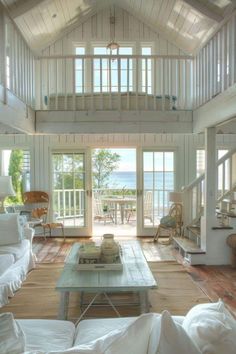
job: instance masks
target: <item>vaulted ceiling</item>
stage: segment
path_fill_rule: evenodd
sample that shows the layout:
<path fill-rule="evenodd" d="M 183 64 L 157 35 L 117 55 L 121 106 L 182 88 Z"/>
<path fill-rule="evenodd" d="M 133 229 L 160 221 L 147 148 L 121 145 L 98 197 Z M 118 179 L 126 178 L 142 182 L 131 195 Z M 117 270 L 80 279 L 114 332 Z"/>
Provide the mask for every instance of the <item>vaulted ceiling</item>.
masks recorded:
<path fill-rule="evenodd" d="M 107 7 L 119 6 L 129 12 L 140 20 L 149 25 L 152 29 L 166 37 L 180 48 L 189 53 L 195 52 L 212 34 L 223 22 L 236 6 L 236 0 L 10 0 L 9 0 L 1 0 L 11 17 L 13 19 L 31 48 L 36 52 L 46 47 L 55 40 L 86 20 L 102 8 Z"/>

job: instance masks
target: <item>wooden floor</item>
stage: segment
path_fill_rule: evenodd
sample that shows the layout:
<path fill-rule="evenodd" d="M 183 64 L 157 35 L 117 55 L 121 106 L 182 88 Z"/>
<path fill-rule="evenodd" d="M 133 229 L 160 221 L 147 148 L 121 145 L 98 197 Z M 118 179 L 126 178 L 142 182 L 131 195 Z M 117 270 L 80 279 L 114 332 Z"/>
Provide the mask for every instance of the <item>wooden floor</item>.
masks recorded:
<path fill-rule="evenodd" d="M 182 263 L 185 267 L 186 270 L 190 275 L 195 283 L 203 290 L 206 295 L 210 297 L 212 301 L 216 301 L 220 298 L 224 301 L 234 315 L 236 316 L 236 269 L 234 269 L 230 266 L 191 266 L 185 262 L 176 250 L 169 246 L 164 246 L 153 242 L 151 238 L 144 237 L 146 238 L 138 238 L 139 241 L 142 247 L 146 258 L 148 262 L 169 261 L 176 259 L 178 263 Z M 38 259 L 38 262 L 43 263 L 52 263 L 63 262 L 71 247 L 74 242 L 88 241 L 88 238 L 67 238 L 65 242 L 59 238 L 53 238 L 45 240 L 42 238 L 35 238 L 33 247 Z M 129 239 L 131 238 L 119 238 L 120 241 Z"/>

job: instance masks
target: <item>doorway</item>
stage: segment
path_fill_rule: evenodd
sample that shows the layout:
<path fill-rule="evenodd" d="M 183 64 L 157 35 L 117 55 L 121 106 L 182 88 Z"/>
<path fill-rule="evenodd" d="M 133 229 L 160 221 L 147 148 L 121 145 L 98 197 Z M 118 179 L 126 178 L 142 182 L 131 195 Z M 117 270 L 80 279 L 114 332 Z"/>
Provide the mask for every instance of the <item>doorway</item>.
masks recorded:
<path fill-rule="evenodd" d="M 136 160 L 136 149 L 132 148 L 99 148 L 92 151 L 92 192 L 93 218 L 92 232 L 93 236 L 100 236 L 106 233 L 111 233 L 117 236 L 137 236 L 137 201 Z"/>

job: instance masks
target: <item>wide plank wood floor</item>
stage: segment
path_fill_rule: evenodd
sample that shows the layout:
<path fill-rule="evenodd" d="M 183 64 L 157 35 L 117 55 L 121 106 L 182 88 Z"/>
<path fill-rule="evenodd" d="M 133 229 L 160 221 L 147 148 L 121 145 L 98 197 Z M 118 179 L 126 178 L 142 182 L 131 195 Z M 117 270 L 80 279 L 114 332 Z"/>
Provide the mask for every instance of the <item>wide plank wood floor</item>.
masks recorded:
<path fill-rule="evenodd" d="M 175 260 L 179 263 L 183 264 L 197 286 L 203 290 L 206 295 L 210 297 L 212 301 L 216 301 L 220 298 L 224 301 L 233 314 L 236 316 L 236 270 L 230 266 L 191 266 L 183 260 L 183 259 L 175 249 L 171 246 L 165 246 L 152 242 L 152 238 L 138 238 L 143 250 L 145 256 L 148 262 L 167 261 Z M 89 238 L 66 238 L 65 242 L 60 238 L 51 238 L 46 240 L 38 237 L 34 239 L 33 248 L 39 263 L 55 263 L 63 262 L 70 249 L 74 242 L 87 242 Z M 118 240 L 122 242 L 131 238 L 122 237 Z M 102 238 L 95 238 L 96 241 Z"/>

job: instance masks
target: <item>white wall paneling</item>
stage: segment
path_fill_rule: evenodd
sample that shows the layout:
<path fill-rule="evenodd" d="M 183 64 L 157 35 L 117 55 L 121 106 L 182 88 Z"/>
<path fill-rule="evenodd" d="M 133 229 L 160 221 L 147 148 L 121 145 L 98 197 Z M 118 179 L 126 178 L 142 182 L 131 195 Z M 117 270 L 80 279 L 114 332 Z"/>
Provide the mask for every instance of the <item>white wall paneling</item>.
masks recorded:
<path fill-rule="evenodd" d="M 106 46 L 111 39 L 110 36 L 110 8 L 108 7 L 99 11 L 84 22 L 46 48 L 42 51 L 42 55 L 75 55 L 75 44 L 83 43 L 89 51 L 87 54 L 92 54 L 92 44 L 98 42 L 102 43 Z M 130 13 L 121 8 L 115 7 L 115 14 L 116 19 L 115 24 L 115 40 L 121 44 L 133 43 L 135 52 L 132 54 L 141 54 L 137 51 L 139 47 L 138 42 L 146 43 L 154 43 L 154 54 L 162 55 L 166 55 L 170 54 L 175 55 L 183 55 L 186 53 L 173 44 L 153 30 L 146 24 Z"/>
<path fill-rule="evenodd" d="M 5 41 L 6 49 L 6 62 L 5 67 L 6 83 L 6 87 L 19 98 L 29 106 L 34 107 L 34 103 L 35 99 L 34 94 L 35 75 L 34 68 L 34 56 L 32 52 L 26 43 L 21 35 L 16 28 L 13 22 L 5 15 L 5 23 L 6 43 Z"/>
<path fill-rule="evenodd" d="M 178 151 L 177 162 L 177 188 L 179 189 L 183 186 L 189 184 L 196 177 L 196 150 L 200 148 L 204 148 L 204 134 L 156 134 L 151 133 L 147 134 L 78 134 L 48 135 L 0 134 L 0 149 L 22 148 L 31 150 L 31 165 L 32 189 L 40 189 L 50 191 L 50 154 L 53 149 L 74 149 L 90 147 L 92 148 L 99 147 L 101 148 L 106 147 L 127 147 L 152 148 L 161 149 L 164 147 L 169 147 Z M 236 147 L 236 138 L 234 134 L 216 135 L 218 148 L 225 148 L 232 149 Z"/>

